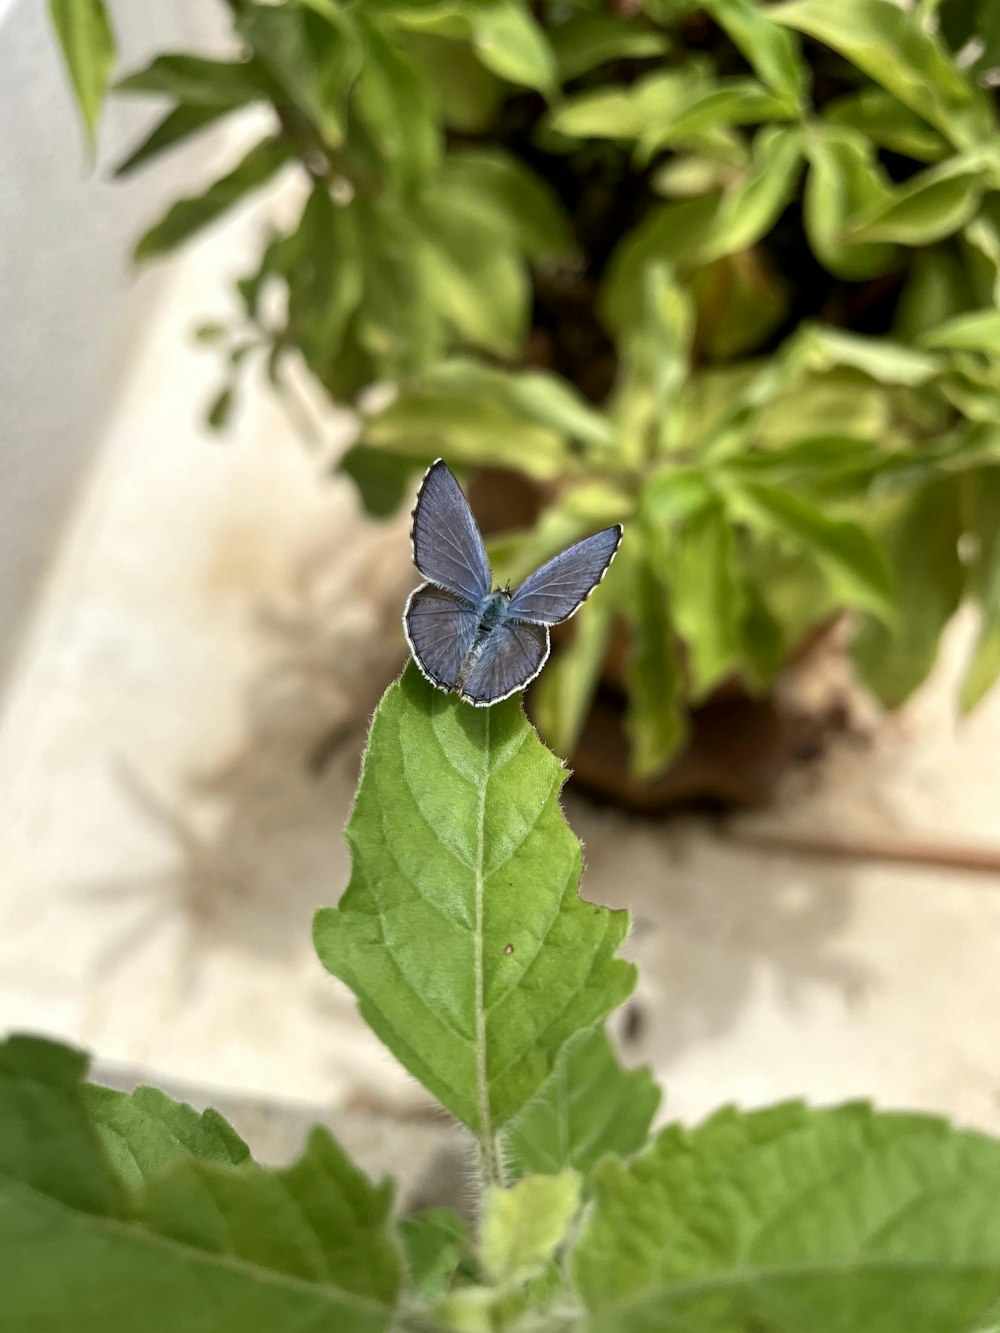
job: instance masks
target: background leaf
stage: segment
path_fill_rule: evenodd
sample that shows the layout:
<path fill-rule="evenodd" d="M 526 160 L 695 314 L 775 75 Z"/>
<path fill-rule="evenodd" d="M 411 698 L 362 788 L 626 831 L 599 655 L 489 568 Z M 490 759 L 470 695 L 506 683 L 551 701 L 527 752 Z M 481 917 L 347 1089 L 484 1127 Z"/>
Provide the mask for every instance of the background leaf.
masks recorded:
<path fill-rule="evenodd" d="M 686 735 L 686 720 L 682 705 L 683 680 L 678 661 L 666 590 L 643 553 L 625 557 L 629 563 L 631 584 L 626 605 L 631 637 L 631 646 L 627 670 L 628 702 L 626 728 L 631 744 L 632 769 L 637 777 L 650 777 L 660 772 L 679 749 Z M 624 545 L 618 556 L 619 564 L 628 548 Z"/>
<path fill-rule="evenodd" d="M 0 1047 L 0 1272 L 0 1323 L 12 1330 L 45 1329 L 50 1333 L 95 1333 L 112 1328 L 127 1333 L 213 1333 L 233 1327 L 251 1333 L 294 1327 L 308 1333 L 335 1326 L 347 1333 L 374 1333 L 389 1326 L 400 1280 L 400 1261 L 389 1229 L 390 1186 L 373 1187 L 324 1131 L 315 1130 L 297 1164 L 270 1172 L 245 1159 L 237 1136 L 213 1113 L 201 1117 L 157 1094 L 116 1095 L 83 1086 L 85 1059 L 75 1051 L 33 1038 L 13 1037 Z M 131 1157 L 124 1179 L 113 1165 Z"/>
<path fill-rule="evenodd" d="M 556 81 L 555 60 L 545 35 L 527 7 L 510 0 L 480 0 L 467 11 L 473 27 L 475 47 L 484 65 L 498 75 L 515 83 L 547 93 L 554 92 Z"/>
<path fill-rule="evenodd" d="M 802 56 L 797 39 L 774 22 L 771 14 L 752 0 L 706 0 L 705 9 L 726 32 L 760 76 L 786 103 L 793 112 L 798 107 L 805 93 L 808 77 L 808 68 Z"/>
<path fill-rule="evenodd" d="M 237 28 L 261 62 L 278 82 L 287 98 L 316 128 L 328 145 L 337 147 L 344 139 L 347 96 L 352 82 L 362 66 L 363 58 L 360 43 L 345 14 L 332 6 L 319 8 L 293 4 L 276 5 L 240 3 Z"/>
<path fill-rule="evenodd" d="M 225 61 L 181 53 L 159 55 L 145 68 L 126 77 L 116 85 L 115 92 L 168 96 L 188 106 L 235 108 L 266 96 L 268 91 L 263 69 L 256 61 Z"/>
<path fill-rule="evenodd" d="M 935 477 L 911 493 L 889 502 L 877 528 L 892 568 L 900 612 L 893 625 L 867 618 L 860 627 L 853 646 L 853 655 L 863 680 L 887 707 L 897 707 L 925 680 L 936 659 L 940 634 L 961 601 L 966 577 L 958 558 L 958 544 L 963 528 L 960 479 L 953 476 Z"/>
<path fill-rule="evenodd" d="M 1000 1181 L 1000 1144 L 978 1134 L 952 1131 L 943 1121 L 916 1115 L 878 1114 L 860 1103 L 821 1111 L 791 1103 L 753 1112 L 722 1110 L 694 1131 L 673 1127 L 663 1130 L 651 1148 L 628 1165 L 609 1159 L 594 1174 L 595 1205 L 572 1256 L 575 1281 L 591 1314 L 587 1326 L 596 1333 L 669 1329 L 674 1333 L 845 1333 L 854 1329 L 875 1333 L 972 1333 L 1000 1299 L 1000 1216 L 994 1204 Z"/>
<path fill-rule="evenodd" d="M 161 220 L 144 234 L 135 247 L 134 259 L 141 263 L 167 254 L 215 221 L 250 194 L 266 185 L 291 158 L 290 146 L 277 139 L 269 138 L 257 144 L 232 171 L 215 182 L 203 194 L 178 200 Z"/>
<path fill-rule="evenodd" d="M 49 0 L 49 10 L 76 96 L 91 148 L 94 146 L 101 113 L 116 55 L 115 41 L 104 0 Z"/>
<path fill-rule="evenodd" d="M 991 132 L 991 120 L 981 93 L 962 74 L 936 38 L 909 12 L 889 0 L 795 0 L 768 8 L 768 18 L 798 30 L 830 46 L 943 132 L 957 147 L 974 148 Z"/>
<path fill-rule="evenodd" d="M 121 179 L 153 160 L 161 154 L 208 128 L 223 118 L 233 113 L 236 107 L 225 105 L 189 105 L 181 104 L 168 113 L 114 170 L 115 177 Z"/>
<path fill-rule="evenodd" d="M 566 773 L 526 721 L 517 698 L 480 710 L 432 687 L 411 663 L 401 681 L 391 686 L 376 711 L 348 836 L 353 876 L 338 908 L 319 911 L 313 932 L 321 961 L 356 992 L 362 1016 L 407 1069 L 481 1138 L 492 1134 L 519 1111 L 549 1076 L 565 1042 L 621 1002 L 634 985 L 634 969 L 612 957 L 627 930 L 627 915 L 587 904 L 578 897 L 581 849 L 562 817 L 557 797 Z"/>
<path fill-rule="evenodd" d="M 680 525 L 672 539 L 672 559 L 669 575 L 674 623 L 686 644 L 689 691 L 694 699 L 702 698 L 739 664 L 742 653 L 743 625 L 745 605 L 738 573 L 733 524 L 720 501 L 697 510 Z"/>
<path fill-rule="evenodd" d="M 539 1173 L 554 1174 L 569 1166 L 584 1175 L 607 1153 L 628 1156 L 643 1145 L 662 1095 L 649 1066 L 627 1071 L 618 1063 L 604 1027 L 596 1027 L 568 1042 L 550 1079 L 504 1133 L 504 1155 L 515 1178 Z"/>
<path fill-rule="evenodd" d="M 972 472 L 962 479 L 966 504 L 966 530 L 975 540 L 977 549 L 969 571 L 969 582 L 980 611 L 979 631 L 960 691 L 960 707 L 964 714 L 976 706 L 1000 676 L 1000 469 L 993 467 Z"/>
<path fill-rule="evenodd" d="M 760 526 L 793 543 L 815 559 L 835 592 L 846 604 L 870 610 L 878 616 L 891 620 L 894 615 L 893 588 L 889 569 L 878 547 L 867 533 L 855 523 L 831 517 L 804 499 L 791 493 L 760 485 L 749 485 L 731 489 L 726 500 L 752 524 Z"/>
<path fill-rule="evenodd" d="M 342 342 L 349 319 L 363 297 L 354 211 L 334 204 L 326 181 L 316 181 L 303 211 L 298 230 L 289 241 L 287 274 L 289 328 L 308 365 L 321 380 Z"/>

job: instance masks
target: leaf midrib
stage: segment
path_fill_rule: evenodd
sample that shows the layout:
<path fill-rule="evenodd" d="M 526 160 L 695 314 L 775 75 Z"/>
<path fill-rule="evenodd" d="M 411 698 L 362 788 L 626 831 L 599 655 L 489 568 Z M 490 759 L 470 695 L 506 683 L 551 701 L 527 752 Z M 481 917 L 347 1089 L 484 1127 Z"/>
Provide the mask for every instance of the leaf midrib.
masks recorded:
<path fill-rule="evenodd" d="M 30 1203 L 39 1204 L 46 1210 L 66 1213 L 108 1234 L 126 1239 L 132 1243 L 182 1256 L 186 1260 L 208 1265 L 246 1276 L 256 1283 L 325 1300 L 337 1306 L 349 1305 L 362 1312 L 387 1319 L 393 1307 L 370 1298 L 364 1297 L 328 1282 L 315 1282 L 260 1265 L 236 1255 L 200 1249 L 145 1227 L 136 1219 L 124 1221 L 81 1209 L 56 1199 L 12 1176 L 0 1176 L 0 1198 L 4 1193 L 18 1197 L 27 1197 Z"/>
<path fill-rule="evenodd" d="M 630 1296 L 605 1301 L 588 1307 L 595 1314 L 609 1311 L 626 1312 L 653 1300 L 669 1302 L 744 1284 L 838 1275 L 845 1272 L 856 1273 L 879 1271 L 907 1273 L 932 1272 L 982 1274 L 996 1273 L 1000 1282 L 1000 1261 L 956 1261 L 895 1258 L 863 1258 L 849 1257 L 836 1262 L 777 1266 L 745 1267 L 703 1278 L 652 1283 Z M 996 1301 L 992 1296 L 986 1314 Z"/>

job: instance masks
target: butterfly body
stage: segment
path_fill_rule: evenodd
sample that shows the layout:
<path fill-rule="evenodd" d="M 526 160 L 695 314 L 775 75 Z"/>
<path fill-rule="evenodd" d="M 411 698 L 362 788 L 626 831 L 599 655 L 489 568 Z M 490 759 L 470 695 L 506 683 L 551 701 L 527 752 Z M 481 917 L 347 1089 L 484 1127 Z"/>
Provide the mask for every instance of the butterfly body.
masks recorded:
<path fill-rule="evenodd" d="M 623 529 L 617 525 L 575 544 L 531 574 L 515 592 L 493 587 L 492 574 L 479 530 L 454 476 L 440 459 L 425 474 L 413 513 L 412 540 L 414 563 L 427 581 L 410 594 L 403 617 L 404 631 L 418 667 L 437 688 L 458 693 L 475 706 L 490 706 L 522 689 L 541 672 L 549 652 L 549 627 L 571 617 L 603 577 L 617 550 Z"/>

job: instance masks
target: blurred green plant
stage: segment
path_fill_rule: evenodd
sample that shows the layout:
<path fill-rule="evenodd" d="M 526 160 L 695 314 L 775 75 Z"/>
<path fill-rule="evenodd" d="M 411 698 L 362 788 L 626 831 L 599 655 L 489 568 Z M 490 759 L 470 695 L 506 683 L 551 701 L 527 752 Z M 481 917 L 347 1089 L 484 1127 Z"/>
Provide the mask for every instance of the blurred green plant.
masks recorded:
<path fill-rule="evenodd" d="M 512 579 L 593 527 L 624 519 L 628 535 L 615 569 L 541 683 L 535 701 L 542 730 L 562 754 L 575 746 L 618 625 L 628 629 L 627 720 L 638 775 L 661 771 L 683 741 L 689 709 L 732 674 L 763 692 L 810 630 L 845 608 L 856 614 L 855 658 L 863 679 L 886 705 L 900 704 L 931 671 L 943 627 L 966 598 L 978 605 L 981 630 L 961 688 L 961 708 L 972 708 L 1000 675 L 1000 147 L 994 86 L 1000 81 L 1000 24 L 990 0 L 895 5 L 891 0 L 538 0 L 284 0 L 276 5 L 228 0 L 238 49 L 230 61 L 168 53 L 115 85 L 121 95 L 167 98 L 167 113 L 117 170 L 125 177 L 191 136 L 254 103 L 272 117 L 259 142 L 203 193 L 178 201 L 136 246 L 141 261 L 165 255 L 286 170 L 300 177 L 303 207 L 296 225 L 268 236 L 258 268 L 238 283 L 242 314 L 236 326 L 201 330 L 227 356 L 231 374 L 209 414 L 221 426 L 233 404 L 237 378 L 259 357 L 279 389 L 292 359 L 301 359 L 332 398 L 360 405 L 360 437 L 341 462 L 373 515 L 390 513 L 410 492 L 416 471 L 439 454 L 457 466 L 512 468 L 536 485 L 543 508 L 538 524 L 494 543 L 495 569 Z M 94 132 L 114 50 L 103 0 L 50 0 L 88 128 Z M 377 382 L 393 385 L 392 401 L 373 408 L 362 391 Z"/>
<path fill-rule="evenodd" d="M 877 1112 L 862 1102 L 815 1109 L 795 1101 L 745 1112 L 726 1106 L 694 1129 L 672 1124 L 650 1134 L 660 1095 L 649 1069 L 623 1070 L 600 1023 L 635 985 L 635 967 L 614 956 L 628 929 L 628 914 L 580 899 L 581 849 L 558 805 L 565 770 L 529 726 L 517 698 L 480 710 L 432 688 L 412 663 L 376 710 L 348 832 L 353 874 L 338 906 L 317 913 L 313 937 L 322 962 L 355 992 L 361 1016 L 403 1065 L 472 1134 L 480 1169 L 468 1192 L 474 1223 L 445 1206 L 398 1217 L 391 1179 L 373 1185 L 326 1130 L 317 1126 L 294 1165 L 266 1169 L 217 1111 L 198 1112 L 148 1087 L 128 1094 L 87 1083 L 83 1054 L 36 1037 L 13 1036 L 0 1046 L 0 1328 L 11 1333 L 504 1333 L 854 1333 L 992 1333 L 1000 1306 L 1000 1142 L 926 1115 Z"/>

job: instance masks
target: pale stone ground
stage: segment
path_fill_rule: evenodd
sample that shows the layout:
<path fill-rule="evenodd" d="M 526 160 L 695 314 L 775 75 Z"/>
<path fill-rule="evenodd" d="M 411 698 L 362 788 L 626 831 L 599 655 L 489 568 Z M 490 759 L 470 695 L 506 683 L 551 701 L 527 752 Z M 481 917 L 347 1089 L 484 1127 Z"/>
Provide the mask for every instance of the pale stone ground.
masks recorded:
<path fill-rule="evenodd" d="M 304 447 L 274 397 L 258 390 L 221 442 L 197 424 L 219 371 L 213 356 L 185 336 L 219 301 L 219 271 L 241 271 L 250 233 L 244 217 L 189 252 L 159 292 L 86 491 L 56 558 L 0 720 L 0 1026 L 53 1033 L 91 1047 L 106 1068 L 141 1069 L 145 1078 L 308 1105 L 420 1107 L 423 1096 L 360 1024 L 348 993 L 322 971 L 310 948 L 310 919 L 316 906 L 335 901 L 349 870 L 340 831 L 350 804 L 365 719 L 404 650 L 397 616 L 412 579 L 404 519 L 379 528 L 362 520 L 350 486 L 323 477 L 347 423 L 325 420 L 322 446 Z M 633 908 L 640 922 L 628 946 L 643 968 L 629 1059 L 651 1058 L 668 1088 L 667 1112 L 693 1119 L 726 1100 L 755 1103 L 796 1094 L 823 1101 L 859 1096 L 949 1113 L 965 1123 L 999 1131 L 1000 877 L 801 858 L 737 846 L 698 818 L 641 823 L 571 796 L 567 814 L 587 845 L 586 897 Z M 1000 846 L 996 809 L 1000 763 L 1000 694 L 961 726 L 952 715 L 953 651 L 933 682 L 903 715 L 880 725 L 869 748 L 843 746 L 758 825 L 852 835 L 873 831 Z M 340 744 L 319 778 L 308 768 L 318 740 L 340 727 Z"/>

